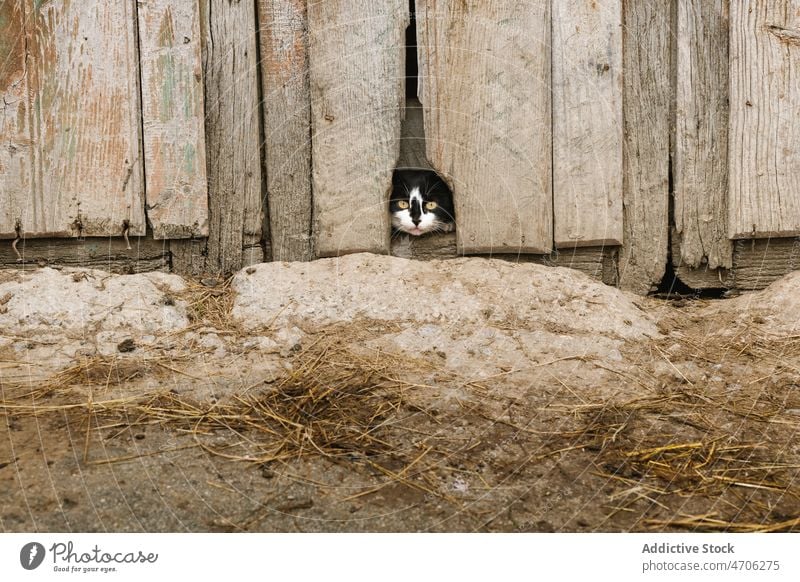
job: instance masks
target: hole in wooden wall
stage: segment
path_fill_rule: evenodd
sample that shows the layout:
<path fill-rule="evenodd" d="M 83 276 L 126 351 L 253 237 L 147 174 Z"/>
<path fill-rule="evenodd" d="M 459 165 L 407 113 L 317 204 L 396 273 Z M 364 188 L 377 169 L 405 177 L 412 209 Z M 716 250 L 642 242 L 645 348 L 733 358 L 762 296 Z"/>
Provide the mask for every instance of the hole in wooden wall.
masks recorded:
<path fill-rule="evenodd" d="M 405 85 L 406 107 L 405 116 L 402 126 L 400 157 L 398 163 L 398 168 L 432 169 L 425 156 L 425 143 L 423 109 L 421 104 L 417 97 L 419 85 L 419 74 L 415 9 L 415 0 L 409 0 L 410 23 L 406 30 L 405 41 Z"/>
<path fill-rule="evenodd" d="M 422 169 L 433 170 L 425 155 L 424 110 L 418 97 L 420 85 L 419 74 L 419 54 L 417 40 L 417 25 L 415 0 L 409 0 L 409 25 L 406 30 L 405 37 L 405 86 L 406 108 L 402 131 L 401 154 L 397 168 Z"/>
<path fill-rule="evenodd" d="M 426 146 L 424 126 L 424 113 L 422 105 L 418 98 L 419 82 L 419 68 L 415 6 L 415 0 L 409 0 L 410 23 L 406 30 L 405 41 L 405 94 L 406 100 L 405 117 L 402 123 L 400 155 L 397 166 L 397 170 L 409 170 L 434 171 L 426 156 Z M 417 236 L 393 232 L 391 251 L 393 255 L 408 258 L 424 259 L 437 258 L 448 258 L 456 256 L 455 235 L 447 226 L 445 231 Z M 446 207 L 446 215 L 453 216 L 452 201 L 447 195 L 444 206 L 438 206 L 439 211 Z M 434 179 L 428 178 L 428 183 L 439 183 Z M 442 180 L 445 188 L 449 190 L 446 181 Z"/>

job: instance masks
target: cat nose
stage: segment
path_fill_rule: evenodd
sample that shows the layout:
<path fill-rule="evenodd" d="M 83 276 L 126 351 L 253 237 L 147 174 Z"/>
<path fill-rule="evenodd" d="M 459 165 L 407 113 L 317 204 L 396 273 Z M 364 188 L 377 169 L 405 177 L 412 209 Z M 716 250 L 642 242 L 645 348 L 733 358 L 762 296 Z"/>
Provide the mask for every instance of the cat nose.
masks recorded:
<path fill-rule="evenodd" d="M 411 200 L 410 216 L 415 226 L 418 226 L 421 220 L 421 206 L 419 201 L 415 199 Z"/>

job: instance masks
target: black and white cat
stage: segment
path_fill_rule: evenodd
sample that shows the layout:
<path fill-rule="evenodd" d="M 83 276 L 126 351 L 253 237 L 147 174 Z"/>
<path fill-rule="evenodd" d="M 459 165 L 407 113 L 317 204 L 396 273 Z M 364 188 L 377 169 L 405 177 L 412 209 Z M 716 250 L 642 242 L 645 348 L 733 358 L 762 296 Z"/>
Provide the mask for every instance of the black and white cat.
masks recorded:
<path fill-rule="evenodd" d="M 446 184 L 434 171 L 426 170 L 398 169 L 393 174 L 393 188 L 390 200 L 390 211 L 394 235 L 401 232 L 416 236 L 436 232 L 450 232 L 455 229 L 454 210 L 451 191 Z"/>

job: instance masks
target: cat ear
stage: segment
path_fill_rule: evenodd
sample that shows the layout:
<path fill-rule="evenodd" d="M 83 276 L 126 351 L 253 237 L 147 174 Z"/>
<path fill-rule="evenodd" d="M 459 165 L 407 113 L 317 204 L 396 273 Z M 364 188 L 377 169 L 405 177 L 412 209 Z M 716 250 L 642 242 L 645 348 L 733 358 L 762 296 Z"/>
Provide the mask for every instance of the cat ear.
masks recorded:
<path fill-rule="evenodd" d="M 449 195 L 452 194 L 449 187 L 442 177 L 437 174 L 436 173 L 435 178 L 436 189 L 444 192 Z"/>
<path fill-rule="evenodd" d="M 405 181 L 404 170 L 395 169 L 392 178 L 392 182 L 393 186 L 398 187 L 403 185 Z"/>

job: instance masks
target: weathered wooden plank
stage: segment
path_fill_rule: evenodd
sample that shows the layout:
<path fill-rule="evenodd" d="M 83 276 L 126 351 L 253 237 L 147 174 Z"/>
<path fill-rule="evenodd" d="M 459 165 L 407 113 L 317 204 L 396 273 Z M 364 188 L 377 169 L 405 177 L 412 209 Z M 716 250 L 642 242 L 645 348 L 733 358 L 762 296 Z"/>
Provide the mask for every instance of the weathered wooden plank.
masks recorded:
<path fill-rule="evenodd" d="M 259 115 L 260 110 L 258 83 L 255 7 L 253 2 L 232 2 L 228 0 L 206 0 L 201 11 L 201 18 L 204 22 L 204 77 L 206 93 L 206 148 L 208 161 L 207 170 L 209 189 L 209 234 L 205 256 L 205 271 L 223 273 L 236 271 L 243 266 L 243 248 L 252 248 L 260 242 L 262 230 L 261 167 Z"/>
<path fill-rule="evenodd" d="M 769 239 L 737 240 L 734 245 L 733 274 L 733 285 L 736 289 L 745 290 L 751 290 L 762 289 L 777 279 L 793 271 L 800 269 L 800 238 L 777 238 Z"/>
<path fill-rule="evenodd" d="M 204 238 L 197 239 L 177 239 L 169 241 L 171 271 L 185 276 L 196 277 L 206 274 L 223 274 L 231 271 L 222 271 L 218 268 L 213 268 L 208 261 L 208 239 Z M 242 248 L 241 259 L 241 268 L 271 260 L 271 252 L 268 245 L 265 253 L 265 247 L 260 242 L 246 245 Z"/>
<path fill-rule="evenodd" d="M 97 269 L 126 274 L 153 271 L 169 271 L 169 254 L 163 241 L 156 241 L 149 237 L 138 237 L 130 240 L 130 250 L 124 238 L 118 238 L 54 239 L 29 239 L 18 243 L 17 248 L 21 258 L 14 252 L 10 244 L 0 245 L 0 269 L 15 268 L 34 268 L 38 266 L 64 266 Z"/>
<path fill-rule="evenodd" d="M 732 264 L 732 245 L 728 237 L 728 67 L 728 0 L 680 0 L 678 4 L 677 25 L 676 140 L 674 163 L 674 209 L 675 233 L 680 239 L 680 263 L 685 268 L 702 269 L 730 268 Z"/>
<path fill-rule="evenodd" d="M 404 92 L 404 34 L 409 15 L 405 0 L 390 0 L 366 3 L 355 0 L 328 0 L 307 4 L 310 41 L 310 85 L 312 101 L 312 156 L 316 252 L 320 257 L 360 251 L 387 253 L 389 246 L 389 218 L 386 208 L 392 173 L 398 160 Z"/>
<path fill-rule="evenodd" d="M 127 227 L 130 235 L 142 235 L 145 231 L 144 199 L 140 143 L 138 64 L 136 41 L 135 1 L 65 0 L 57 3 L 27 0 L 24 4 L 25 18 L 21 21 L 20 2 L 4 3 L 4 16 L 10 16 L 10 26 L 18 28 L 4 41 L 13 49 L 20 36 L 24 36 L 25 70 L 20 72 L 20 48 L 13 50 L 10 77 L 17 120 L 3 132 L 16 133 L 32 153 L 33 163 L 30 172 L 24 158 L 28 152 L 19 151 L 10 165 L 11 215 L 5 214 L 3 232 L 8 237 L 9 227 L 18 222 L 25 237 L 62 235 L 91 236 L 119 235 Z M 19 99 L 29 100 L 24 106 Z M 26 93 L 19 93 L 24 84 Z"/>
<path fill-rule="evenodd" d="M 553 175 L 554 235 L 556 247 L 620 245 L 623 237 L 622 214 L 622 142 L 622 51 L 621 0 L 566 0 L 553 3 Z"/>
<path fill-rule="evenodd" d="M 140 119 L 139 76 L 136 40 L 135 2 L 131 0 L 110 3 L 99 0 L 65 0 L 58 3 L 34 2 L 32 17 L 35 29 L 35 69 L 37 92 L 34 101 L 39 156 L 37 162 L 31 227 L 22 224 L 27 236 L 66 234 L 89 236 L 120 235 L 127 220 L 129 235 L 145 235 L 143 176 L 140 147 Z"/>
<path fill-rule="evenodd" d="M 34 144 L 31 125 L 32 121 L 32 103 L 29 97 L 31 76 L 27 74 L 31 61 L 28 36 L 32 33 L 26 19 L 26 0 L 7 0 L 0 3 L 0 103 L 2 107 L 0 111 L 0 237 L 16 237 L 17 229 L 23 222 L 33 224 L 26 216 L 33 187 Z"/>
<path fill-rule="evenodd" d="M 670 79 L 672 16 L 670 0 L 657 0 L 650 2 L 623 2 L 623 64 L 624 74 L 623 97 L 624 140 L 623 159 L 623 210 L 624 238 L 619 257 L 619 284 L 623 288 L 644 294 L 651 290 L 663 277 L 668 251 L 669 144 L 670 136 L 669 118 L 672 89 Z"/>
<path fill-rule="evenodd" d="M 712 289 L 729 288 L 733 286 L 733 278 L 731 269 L 720 267 L 711 268 L 707 262 L 694 267 L 682 259 L 681 244 L 681 239 L 673 225 L 671 229 L 672 234 L 670 239 L 672 264 L 675 274 L 680 281 L 693 289 Z"/>
<path fill-rule="evenodd" d="M 145 169 L 147 216 L 156 239 L 173 239 L 208 235 L 208 198 L 207 194 L 200 24 L 198 4 L 194 2 L 177 2 L 173 0 L 138 0 L 138 11 L 142 96 L 142 116 Z"/>
<path fill-rule="evenodd" d="M 454 191 L 459 251 L 464 253 L 549 252 L 552 247 L 552 147 L 550 81 L 550 0 L 514 0 L 505 2 L 480 0 L 416 0 L 420 71 L 420 99 L 424 106 L 428 158 L 435 169 L 448 179 Z"/>
<path fill-rule="evenodd" d="M 459 256 L 456 245 L 456 236 L 455 232 L 416 237 L 408 235 L 397 235 L 391 239 L 390 254 L 401 258 L 420 260 L 451 259 Z"/>
<path fill-rule="evenodd" d="M 730 132 L 729 149 L 730 169 L 729 234 L 730 238 L 782 237 L 800 234 L 800 97 L 800 0 L 750 0 L 749 2 L 730 2 Z"/>
<path fill-rule="evenodd" d="M 676 274 L 683 283 L 695 289 L 708 289 L 731 288 L 744 291 L 763 289 L 777 279 L 793 271 L 800 269 L 800 238 L 775 238 L 771 239 L 740 239 L 733 242 L 732 269 L 717 268 L 713 270 L 705 265 L 695 268 L 691 268 L 678 262 L 675 265 Z M 679 244 L 673 237 L 673 257 L 680 255 Z"/>
<path fill-rule="evenodd" d="M 177 239 L 167 241 L 170 253 L 170 263 L 171 271 L 182 276 L 197 277 L 208 272 L 207 263 L 207 249 L 208 241 L 206 237 L 199 239 Z M 217 269 L 216 273 L 220 273 Z"/>
<path fill-rule="evenodd" d="M 615 252 L 610 246 L 597 246 L 595 247 L 583 247 L 563 248 L 554 253 L 546 255 L 536 255 L 532 257 L 533 261 L 550 267 L 565 267 L 580 271 L 594 278 L 609 284 L 615 284 L 607 278 L 612 270 L 613 259 Z M 523 261 L 521 256 L 519 262 Z"/>
<path fill-rule="evenodd" d="M 558 266 L 576 269 L 609 284 L 616 284 L 613 278 L 615 271 L 613 264 L 615 252 L 609 247 L 575 247 L 570 249 L 564 249 L 548 254 L 497 254 L 490 257 L 513 262 L 534 262 L 549 266 Z M 398 257 L 417 260 L 437 260 L 452 259 L 461 256 L 457 249 L 455 232 L 426 236 L 416 237 L 401 235 L 392 239 L 391 254 Z"/>
<path fill-rule="evenodd" d="M 311 126 L 311 103 L 308 64 L 308 28 L 306 0 L 258 0 L 259 14 L 267 188 L 272 251 L 275 260 L 290 261 L 306 261 L 313 258 L 312 239 Z"/>

